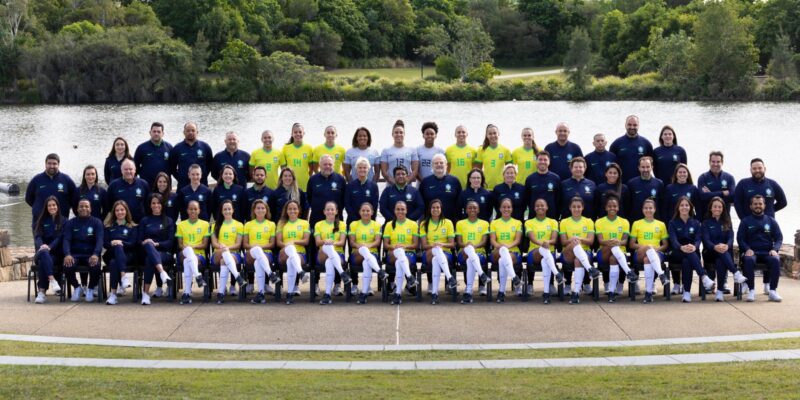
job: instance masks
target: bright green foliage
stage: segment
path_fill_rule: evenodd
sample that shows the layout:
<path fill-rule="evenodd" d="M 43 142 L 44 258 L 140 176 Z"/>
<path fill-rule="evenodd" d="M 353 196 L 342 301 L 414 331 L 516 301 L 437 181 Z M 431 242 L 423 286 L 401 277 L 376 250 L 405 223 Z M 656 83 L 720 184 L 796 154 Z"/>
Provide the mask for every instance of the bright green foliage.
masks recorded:
<path fill-rule="evenodd" d="M 436 74 L 443 77 L 449 81 L 460 78 L 461 76 L 460 72 L 456 63 L 454 59 L 449 56 L 443 55 L 436 58 L 435 62 Z"/>
<path fill-rule="evenodd" d="M 575 29 L 571 36 L 569 50 L 566 55 L 564 61 L 564 66 L 567 71 L 569 81 L 576 92 L 583 93 L 588 85 L 590 80 L 587 70 L 590 58 L 591 44 L 588 34 L 585 29 L 579 27 Z"/>

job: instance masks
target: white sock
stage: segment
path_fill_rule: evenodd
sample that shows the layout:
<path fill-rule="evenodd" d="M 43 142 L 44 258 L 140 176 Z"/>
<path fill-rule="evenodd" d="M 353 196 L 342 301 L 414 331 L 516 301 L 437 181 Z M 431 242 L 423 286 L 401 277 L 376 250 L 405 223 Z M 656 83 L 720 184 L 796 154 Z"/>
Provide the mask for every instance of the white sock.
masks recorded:
<path fill-rule="evenodd" d="M 609 271 L 609 283 L 608 288 L 610 292 L 615 293 L 617 285 L 619 281 L 620 268 L 619 265 L 615 265 L 611 264 Z"/>
<path fill-rule="evenodd" d="M 574 272 L 573 279 L 573 283 L 572 281 L 573 286 L 572 293 L 581 293 L 583 284 L 583 282 L 586 271 L 584 268 L 576 267 Z"/>
<path fill-rule="evenodd" d="M 659 276 L 665 273 L 661 267 L 661 260 L 658 254 L 653 248 L 646 250 L 646 254 L 651 265 L 654 270 Z"/>
<path fill-rule="evenodd" d="M 397 248 L 393 251 L 396 261 L 403 261 L 400 263 L 403 267 L 402 274 L 406 277 L 411 277 L 410 267 L 410 263 L 408 259 L 404 248 Z"/>
<path fill-rule="evenodd" d="M 473 266 L 475 273 L 479 276 L 484 274 L 480 261 L 480 259 L 472 245 L 468 245 L 468 246 L 464 248 L 464 252 L 467 257 L 467 264 Z"/>
<path fill-rule="evenodd" d="M 365 257 L 362 263 L 362 273 L 361 282 L 362 288 L 361 293 L 368 293 L 370 289 L 371 277 L 373 270 L 369 265 L 369 262 Z"/>
<path fill-rule="evenodd" d="M 610 249 L 612 254 L 616 259 L 619 265 L 625 272 L 627 275 L 631 271 L 628 265 L 627 260 L 625 254 L 621 250 L 619 246 L 615 246 Z"/>
<path fill-rule="evenodd" d="M 513 262 L 509 250 L 505 247 L 501 247 L 498 252 L 499 254 L 499 275 L 500 281 L 499 292 L 505 292 L 507 280 L 510 276 L 512 279 L 516 276 L 513 267 Z"/>
<path fill-rule="evenodd" d="M 228 271 L 232 274 L 234 278 L 239 278 L 239 273 L 237 269 L 237 265 L 235 260 L 230 251 L 226 251 L 222 253 L 222 258 L 226 267 L 227 267 Z M 222 280 L 226 282 L 228 280 Z"/>
<path fill-rule="evenodd" d="M 187 262 L 190 269 L 194 278 L 200 275 L 198 267 L 199 262 L 196 254 L 193 249 L 189 247 L 185 247 L 182 252 L 184 257 L 184 265 L 186 268 Z"/>
<path fill-rule="evenodd" d="M 266 276 L 272 273 L 270 266 L 269 261 L 263 251 L 260 247 L 252 247 L 250 250 L 250 255 L 254 260 L 255 274 L 256 282 L 258 283 L 260 292 L 264 292 L 266 289 Z"/>
<path fill-rule="evenodd" d="M 396 285 L 396 294 L 401 294 L 402 292 L 403 279 L 404 279 L 409 262 L 403 251 L 403 256 L 400 258 L 396 257 L 395 265 L 396 273 L 395 283 Z M 397 253 L 397 248 L 395 251 L 395 256 Z"/>
<path fill-rule="evenodd" d="M 654 269 L 651 263 L 646 263 L 648 264 L 644 264 L 645 276 L 645 280 L 646 292 L 653 293 L 654 291 L 654 280 L 655 276 Z"/>
<path fill-rule="evenodd" d="M 447 259 L 443 251 L 440 247 L 435 247 L 432 249 L 432 253 L 434 261 L 438 261 L 438 265 L 442 272 L 448 280 L 452 277 L 449 267 Z"/>
<path fill-rule="evenodd" d="M 331 294 L 332 287 L 334 282 L 335 274 L 335 267 L 332 258 L 328 258 L 325 262 L 325 269 L 326 277 L 325 282 L 326 284 L 325 289 L 325 293 L 329 295 Z"/>
<path fill-rule="evenodd" d="M 333 245 L 324 245 L 322 248 L 323 252 L 328 256 L 328 259 L 332 261 L 334 269 L 341 274 L 343 273 L 342 265 L 340 256 L 335 250 Z"/>
<path fill-rule="evenodd" d="M 368 248 L 363 246 L 358 249 L 359 253 L 372 271 L 376 272 L 380 272 L 380 267 L 374 254 L 370 252 Z M 365 269 L 367 268 L 362 268 Z"/>
<path fill-rule="evenodd" d="M 545 266 L 550 270 L 548 271 L 554 275 L 559 273 L 556 267 L 554 258 L 552 254 L 548 249 L 539 246 L 539 253 L 542 257 L 543 271 Z"/>
<path fill-rule="evenodd" d="M 294 245 L 289 245 L 285 247 L 285 253 L 287 256 L 287 269 L 288 289 L 290 293 L 294 292 L 296 288 L 295 281 L 298 274 L 302 271 L 301 260 L 299 254 L 298 254 Z"/>
<path fill-rule="evenodd" d="M 588 256 L 582 246 L 578 245 L 578 246 L 573 247 L 573 252 L 575 256 L 580 262 L 581 264 L 587 271 L 593 267 L 589 261 Z"/>

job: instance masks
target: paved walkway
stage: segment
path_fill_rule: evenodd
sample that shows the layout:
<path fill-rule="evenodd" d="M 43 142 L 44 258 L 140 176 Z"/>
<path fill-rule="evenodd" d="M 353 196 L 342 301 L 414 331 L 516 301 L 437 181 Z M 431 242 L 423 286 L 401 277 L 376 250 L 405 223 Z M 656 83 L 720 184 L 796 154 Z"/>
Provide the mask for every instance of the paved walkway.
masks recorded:
<path fill-rule="evenodd" d="M 378 297 L 371 297 L 368 305 L 346 304 L 343 297 L 335 298 L 335 304 L 328 306 L 307 303 L 307 285 L 301 300 L 291 306 L 271 302 L 265 305 L 240 304 L 232 300 L 223 305 L 197 303 L 184 306 L 158 299 L 151 306 L 145 307 L 130 302 L 130 296 L 123 297 L 117 306 L 80 303 L 58 303 L 54 297 L 48 296 L 49 304 L 37 305 L 25 301 L 25 281 L 0 283 L 0 333 L 67 337 L 198 343 L 272 344 L 281 345 L 417 345 L 424 350 L 432 344 L 450 345 L 511 344 L 538 342 L 622 342 L 634 340 L 759 334 L 800 329 L 800 282 L 782 278 L 780 289 L 784 303 L 771 303 L 760 293 L 755 303 L 738 302 L 728 295 L 728 303 L 700 302 L 696 297 L 694 303 L 666 302 L 659 295 L 655 304 L 647 305 L 622 299 L 614 304 L 585 300 L 577 306 L 557 302 L 546 306 L 540 303 L 541 281 L 536 281 L 536 295 L 525 304 L 510 296 L 505 304 L 484 303 L 479 296 L 473 305 L 452 304 L 446 296 L 437 307 L 407 299 L 400 307 L 381 303 Z"/>
<path fill-rule="evenodd" d="M 576 358 L 497 360 L 413 361 L 225 361 L 116 359 L 29 357 L 0 356 L 0 365 L 21 365 L 116 368 L 204 369 L 222 369 L 273 370 L 277 369 L 306 370 L 437 370 L 534 368 L 603 367 L 645 366 L 664 365 L 678 365 L 800 359 L 800 349 L 785 350 L 720 353 L 616 357 Z"/>

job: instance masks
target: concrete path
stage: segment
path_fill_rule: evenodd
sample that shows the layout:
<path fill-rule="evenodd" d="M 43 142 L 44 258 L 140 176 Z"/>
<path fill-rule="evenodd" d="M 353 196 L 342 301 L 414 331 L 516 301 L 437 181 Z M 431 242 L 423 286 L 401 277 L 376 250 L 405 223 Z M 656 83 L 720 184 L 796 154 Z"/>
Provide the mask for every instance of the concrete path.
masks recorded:
<path fill-rule="evenodd" d="M 534 297 L 527 304 L 510 295 L 505 304 L 486 303 L 476 296 L 476 303 L 470 305 L 452 304 L 446 296 L 438 306 L 415 302 L 409 298 L 399 307 L 381 303 L 379 297 L 371 297 L 368 305 L 346 304 L 343 297 L 337 297 L 331 307 L 307 303 L 307 285 L 300 300 L 292 306 L 270 303 L 263 305 L 241 304 L 232 299 L 224 305 L 196 303 L 184 306 L 155 298 L 153 305 L 146 307 L 130 302 L 130 295 L 122 297 L 118 306 L 80 303 L 58 303 L 56 297 L 48 296 L 48 304 L 38 305 L 25 302 L 26 282 L 0 283 L 0 333 L 86 338 L 203 343 L 330 345 L 419 345 L 422 350 L 433 344 L 451 345 L 474 344 L 511 344 L 541 342 L 627 341 L 632 340 L 758 334 L 800 329 L 800 282 L 782 278 L 780 290 L 785 302 L 771 304 L 760 291 L 755 303 L 738 302 L 729 295 L 726 303 L 700 302 L 696 295 L 694 303 L 666 302 L 659 296 L 654 304 L 647 305 L 622 299 L 614 304 L 586 299 L 578 305 L 556 302 L 550 305 L 541 305 L 541 281 L 536 281 Z"/>
<path fill-rule="evenodd" d="M 537 359 L 497 360 L 414 361 L 254 361 L 160 360 L 29 357 L 0 356 L 0 365 L 67 366 L 72 367 L 188 369 L 273 370 L 277 369 L 298 370 L 444 370 L 479 369 L 544 368 L 653 366 L 658 365 L 678 365 L 800 359 L 800 349 L 786 350 L 721 353 L 615 357 Z"/>
<path fill-rule="evenodd" d="M 565 71 L 562 69 L 551 69 L 553 70 L 548 70 L 532 72 L 524 73 L 512 74 L 495 76 L 493 79 L 498 80 L 507 79 L 522 78 L 535 76 L 550 75 L 559 74 Z"/>

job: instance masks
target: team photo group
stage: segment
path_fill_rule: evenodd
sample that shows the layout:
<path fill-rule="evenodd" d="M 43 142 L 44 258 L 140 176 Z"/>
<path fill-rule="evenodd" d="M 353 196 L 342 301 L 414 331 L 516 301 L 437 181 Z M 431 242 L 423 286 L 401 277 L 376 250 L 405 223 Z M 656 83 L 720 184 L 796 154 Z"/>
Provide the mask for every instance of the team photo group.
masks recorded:
<path fill-rule="evenodd" d="M 78 180 L 61 171 L 57 152 L 46 155 L 44 171 L 31 179 L 24 198 L 31 207 L 38 289 L 35 303 L 46 303 L 48 293 L 64 300 L 117 304 L 131 286 L 133 299 L 147 306 L 153 297 L 176 298 L 185 305 L 198 298 L 221 304 L 236 298 L 260 305 L 270 299 L 292 305 L 306 283 L 312 300 L 325 305 L 340 295 L 364 305 L 377 287 L 391 304 L 401 304 L 404 294 L 437 305 L 440 291 L 463 304 L 473 303 L 475 294 L 502 304 L 509 294 L 526 299 L 534 295 L 548 305 L 560 293 L 573 305 L 597 290 L 612 304 L 627 290 L 634 299 L 643 273 L 643 303 L 653 303 L 658 289 L 691 303 L 694 276 L 704 292 L 723 302 L 734 283 L 749 302 L 756 301 L 756 269 L 763 268 L 763 292 L 769 301 L 779 302 L 780 250 L 783 239 L 775 214 L 788 204 L 780 184 L 766 177 L 766 162 L 756 157 L 750 160 L 750 176 L 737 179 L 725 171 L 723 151 L 691 156 L 693 163 L 708 163 L 708 170 L 694 180 L 675 130 L 666 124 L 652 141 L 640 134 L 638 117 L 624 117 L 625 133 L 615 138 L 594 134 L 591 152 L 584 154 L 581 144 L 571 142 L 568 123 L 555 126 L 556 141 L 540 147 L 530 127 L 510 134 L 489 123 L 478 146 L 467 140 L 473 137 L 464 126 L 454 127 L 455 144 L 443 149 L 435 141 L 446 132 L 433 121 L 411 129 L 399 119 L 391 128 L 392 145 L 382 149 L 373 147 L 373 133 L 361 126 L 350 137 L 330 126 L 324 129 L 324 143 L 313 146 L 302 124 L 294 123 L 288 136 L 265 130 L 261 135 L 261 147 L 250 152 L 240 149 L 237 132 L 225 133 L 224 149 L 215 153 L 201 138 L 199 125 L 191 121 L 184 124 L 180 143 L 167 143 L 164 124 L 152 122 L 148 138 L 115 138 L 107 157 L 85 167 Z M 405 145 L 411 135 L 422 137 L 422 146 Z M 534 276 L 541 272 L 541 293 L 534 293 Z M 738 217 L 738 228 L 732 224 L 732 212 Z"/>

